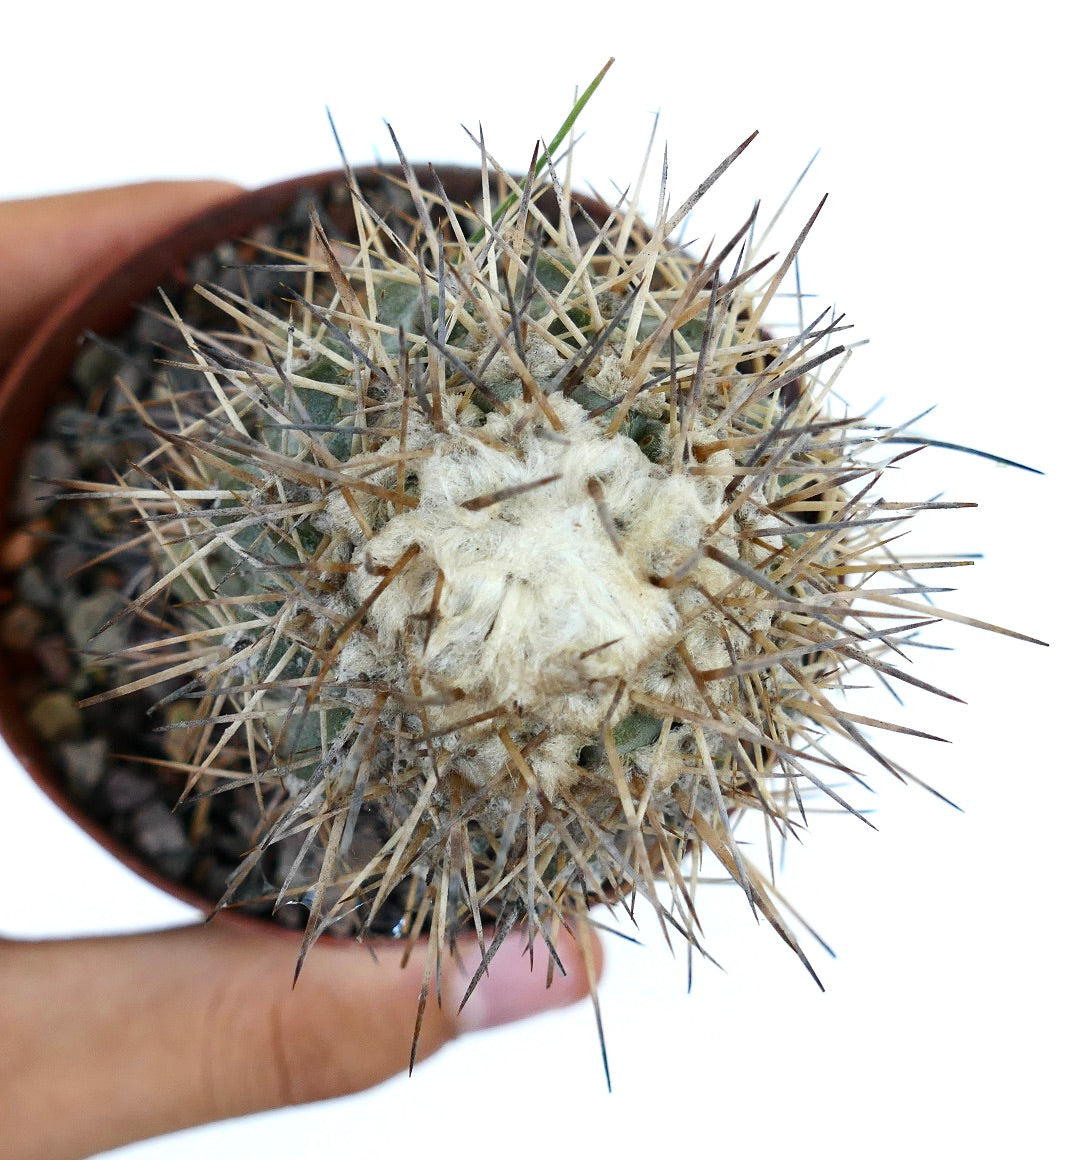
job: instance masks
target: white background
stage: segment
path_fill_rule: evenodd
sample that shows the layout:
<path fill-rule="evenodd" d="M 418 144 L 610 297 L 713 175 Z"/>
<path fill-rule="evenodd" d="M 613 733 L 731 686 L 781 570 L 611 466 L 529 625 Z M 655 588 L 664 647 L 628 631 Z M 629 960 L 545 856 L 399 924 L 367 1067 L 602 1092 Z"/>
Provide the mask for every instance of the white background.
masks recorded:
<path fill-rule="evenodd" d="M 775 206 L 816 148 L 822 151 L 798 197 L 801 210 L 832 194 L 802 257 L 803 286 L 841 307 L 870 343 L 855 354 L 840 390 L 859 409 L 885 396 L 877 415 L 897 421 L 937 404 L 921 430 L 1043 467 L 1044 479 L 947 452 L 922 451 L 893 485 L 898 498 L 978 499 L 979 510 L 930 516 L 912 539 L 922 551 L 982 551 L 978 564 L 946 575 L 959 589 L 945 605 L 1051 640 L 1050 650 L 954 628 L 928 637 L 958 651 L 920 654 L 923 675 L 967 700 L 959 706 L 915 692 L 901 712 L 906 723 L 952 737 L 953 745 L 893 745 L 890 750 L 965 809 L 958 814 L 918 788 L 877 782 L 875 833 L 852 819 L 817 815 L 807 843 L 790 848 L 782 886 L 838 953 L 836 961 L 806 943 L 828 993 L 821 994 L 764 923 L 756 925 L 737 892 L 709 890 L 703 910 L 711 950 L 727 970 L 696 969 L 693 991 L 649 924 L 645 947 L 612 942 L 602 995 L 615 1092 L 606 1094 L 588 1007 L 459 1043 L 374 1093 L 197 1130 L 112 1153 L 123 1160 L 232 1157 L 298 1160 L 334 1153 L 558 1155 L 669 1153 L 799 1157 L 1056 1156 L 1062 1024 L 1058 873 L 1062 807 L 1058 651 L 1061 647 L 1057 491 L 1061 467 L 1061 228 L 1056 31 L 1036 3 L 843 5 L 808 3 L 684 7 L 664 1 L 627 16 L 617 4 L 366 5 L 318 3 L 25 6 L 6 20 L 0 132 L 0 196 L 22 196 L 153 177 L 224 176 L 251 185 L 336 164 L 325 108 L 329 104 L 352 162 L 392 157 L 382 117 L 390 119 L 411 159 L 477 161 L 461 126 L 482 124 L 491 149 L 509 167 L 524 169 L 536 137 L 553 133 L 572 97 L 612 54 L 618 61 L 584 116 L 576 171 L 605 191 L 633 179 L 657 109 L 675 204 L 753 128 L 762 135 L 699 212 L 690 233 L 729 235 L 758 195 Z M 0 770 L 0 932 L 24 936 L 152 929 L 193 915 L 130 877 L 62 819 L 9 761 Z"/>

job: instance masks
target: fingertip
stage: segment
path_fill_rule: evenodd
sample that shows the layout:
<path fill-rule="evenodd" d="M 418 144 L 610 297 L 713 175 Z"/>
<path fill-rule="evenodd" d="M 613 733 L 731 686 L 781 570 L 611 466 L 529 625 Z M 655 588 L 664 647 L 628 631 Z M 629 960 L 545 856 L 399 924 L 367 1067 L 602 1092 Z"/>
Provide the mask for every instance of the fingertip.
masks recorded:
<path fill-rule="evenodd" d="M 531 943 L 525 933 L 509 935 L 498 947 L 471 990 L 469 985 L 482 966 L 479 948 L 473 947 L 473 956 L 453 963 L 449 983 L 453 1002 L 462 1004 L 456 1022 L 456 1032 L 462 1034 L 499 1026 L 572 1005 L 587 997 L 602 973 L 603 953 L 599 940 L 591 933 L 583 940 L 563 931 L 553 942 L 554 957 L 540 938 Z"/>

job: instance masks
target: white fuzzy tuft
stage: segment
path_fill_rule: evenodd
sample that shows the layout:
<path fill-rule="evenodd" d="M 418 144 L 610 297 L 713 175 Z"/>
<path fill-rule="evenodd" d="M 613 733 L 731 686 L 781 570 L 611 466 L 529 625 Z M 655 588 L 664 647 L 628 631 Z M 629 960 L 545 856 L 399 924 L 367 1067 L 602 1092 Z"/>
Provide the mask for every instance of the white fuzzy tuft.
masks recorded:
<path fill-rule="evenodd" d="M 466 717 L 501 706 L 518 715 L 542 717 L 561 733 L 597 734 L 619 687 L 654 687 L 658 681 L 653 665 L 685 631 L 677 597 L 687 590 L 654 583 L 697 553 L 707 528 L 721 514 L 721 507 L 691 475 L 673 475 L 647 458 L 630 438 L 606 438 L 604 427 L 576 403 L 560 399 L 553 404 L 565 430 L 546 436 L 533 404 L 514 408 L 508 416 L 491 415 L 483 431 L 449 428 L 418 468 L 419 507 L 392 519 L 365 547 L 372 569 L 357 572 L 350 585 L 353 607 L 368 599 L 383 569 L 391 566 L 414 544 L 420 549 L 417 559 L 374 603 L 369 617 L 381 654 L 401 651 L 410 624 L 427 620 L 438 571 L 444 579 L 429 637 L 418 666 L 424 688 L 452 700 L 445 717 Z M 474 511 L 463 504 L 552 477 L 552 481 Z M 734 578 L 713 564 L 704 567 L 717 593 Z M 602 505 L 614 523 L 612 538 L 588 487 L 598 480 Z M 366 642 L 356 638 L 351 647 L 363 654 Z M 352 668 L 342 654 L 341 668 Z"/>

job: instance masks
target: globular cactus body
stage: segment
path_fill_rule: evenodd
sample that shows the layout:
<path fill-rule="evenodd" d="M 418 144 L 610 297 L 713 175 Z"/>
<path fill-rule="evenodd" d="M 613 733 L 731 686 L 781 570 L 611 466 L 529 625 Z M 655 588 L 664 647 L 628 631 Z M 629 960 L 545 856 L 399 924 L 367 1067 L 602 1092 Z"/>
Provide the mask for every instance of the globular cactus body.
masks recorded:
<path fill-rule="evenodd" d="M 800 956 L 771 883 L 733 837 L 743 814 L 761 813 L 770 843 L 804 824 L 803 798 L 857 774 L 829 743 L 837 736 L 889 773 L 907 776 L 865 736 L 885 723 L 847 713 L 833 693 L 853 668 L 923 685 L 890 658 L 932 616 L 919 577 L 891 546 L 899 524 L 929 504 L 878 499 L 880 472 L 899 455 L 890 431 L 831 414 L 826 402 L 844 352 L 835 320 L 824 314 L 788 336 L 772 337 L 762 321 L 799 245 L 767 267 L 751 249 L 753 219 L 701 260 L 667 240 L 697 198 L 646 226 L 626 200 L 594 219 L 552 168 L 519 183 L 484 160 L 485 201 L 461 206 L 408 169 L 394 196 L 400 209 L 384 218 L 352 187 L 356 230 L 344 243 L 314 223 L 310 252 L 291 264 L 293 291 L 279 313 L 204 289 L 233 322 L 229 337 L 182 329 L 201 389 L 137 402 L 159 445 L 107 492 L 146 520 L 157 569 L 131 607 L 145 614 L 167 596 L 170 631 L 134 658 L 155 666 L 108 695 L 170 679 L 198 697 L 189 793 L 253 784 L 262 799 L 263 826 L 223 904 L 281 841 L 292 849 L 276 898 L 309 906 L 306 946 L 329 927 L 430 939 L 437 953 L 463 929 L 482 933 L 485 955 L 518 922 L 550 947 L 560 925 L 580 928 L 594 903 L 645 900 L 666 927 L 703 949 L 694 898 L 710 853 Z"/>

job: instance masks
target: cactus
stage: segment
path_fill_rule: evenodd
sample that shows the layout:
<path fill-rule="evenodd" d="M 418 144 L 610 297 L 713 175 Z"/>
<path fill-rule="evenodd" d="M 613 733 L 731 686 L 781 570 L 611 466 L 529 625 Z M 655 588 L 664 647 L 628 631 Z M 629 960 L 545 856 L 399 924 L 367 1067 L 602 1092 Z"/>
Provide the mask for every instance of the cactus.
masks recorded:
<path fill-rule="evenodd" d="M 741 817 L 760 814 L 769 847 L 805 824 L 804 801 L 817 793 L 850 810 L 836 784 L 860 775 L 830 744 L 839 738 L 888 774 L 911 777 L 869 740 L 868 732 L 903 727 L 845 712 L 834 694 L 855 669 L 939 693 L 892 659 L 917 630 L 950 613 L 930 610 L 922 575 L 892 545 L 900 525 L 934 504 L 879 499 L 880 474 L 904 455 L 901 432 L 831 412 L 828 398 L 848 354 L 839 321 L 826 311 L 788 335 L 772 336 L 763 321 L 814 218 L 782 257 L 761 259 L 753 245 L 755 214 L 701 257 L 670 243 L 677 226 L 751 140 L 747 139 L 679 208 L 642 221 L 633 194 L 595 217 L 559 171 L 558 142 L 539 153 L 523 181 L 506 174 L 481 145 L 484 200 L 464 206 L 404 163 L 391 214 L 380 214 L 351 179 L 356 232 L 341 242 L 315 217 L 309 254 L 280 256 L 293 289 L 276 314 L 231 292 L 200 290 L 232 323 L 229 336 L 201 332 L 174 314 L 199 389 L 172 392 L 165 367 L 147 398 L 129 398 L 157 446 L 113 485 L 93 485 L 93 496 L 133 512 L 150 539 L 154 570 L 124 614 L 159 618 L 165 629 L 125 655 L 126 678 L 94 702 L 162 683 L 169 698 L 194 696 L 185 768 L 192 798 L 252 785 L 261 800 L 261 832 L 219 905 L 230 904 L 277 843 L 293 846 L 275 901 L 302 900 L 310 909 L 300 956 L 329 928 L 430 940 L 423 1004 L 436 966 L 459 931 L 477 931 L 484 968 L 502 937 L 517 924 L 550 950 L 561 926 L 583 932 L 592 905 L 649 906 L 666 932 L 704 950 L 695 907 L 698 881 L 716 861 L 811 971 L 772 882 L 734 837 Z"/>

